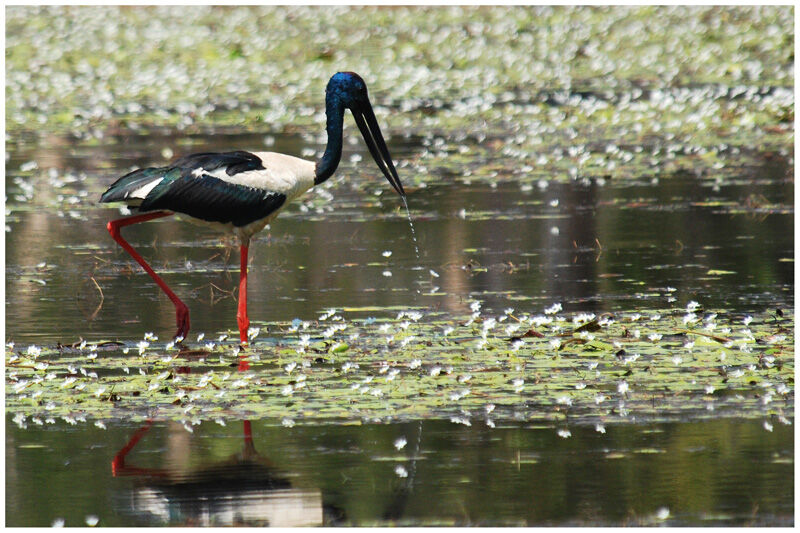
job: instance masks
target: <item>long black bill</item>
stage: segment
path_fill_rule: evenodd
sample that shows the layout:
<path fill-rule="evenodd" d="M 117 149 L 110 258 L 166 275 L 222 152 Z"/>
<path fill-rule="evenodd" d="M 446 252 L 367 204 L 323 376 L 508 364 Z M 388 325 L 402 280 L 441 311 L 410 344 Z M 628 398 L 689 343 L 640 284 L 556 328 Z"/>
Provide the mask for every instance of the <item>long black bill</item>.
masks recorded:
<path fill-rule="evenodd" d="M 401 196 L 406 197 L 405 193 L 392 160 L 371 106 L 367 103 L 366 107 L 360 110 L 352 110 L 356 123 L 360 130 L 367 146 L 372 156 L 384 175 L 394 188 Z"/>

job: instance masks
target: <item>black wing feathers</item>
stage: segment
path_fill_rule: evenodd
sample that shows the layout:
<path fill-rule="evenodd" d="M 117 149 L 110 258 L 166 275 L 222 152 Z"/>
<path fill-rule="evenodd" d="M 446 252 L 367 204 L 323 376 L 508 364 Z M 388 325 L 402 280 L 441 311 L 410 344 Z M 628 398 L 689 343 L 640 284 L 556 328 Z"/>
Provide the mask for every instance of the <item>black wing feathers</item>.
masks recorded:
<path fill-rule="evenodd" d="M 251 153 L 244 151 L 233 151 L 235 152 L 215 153 L 198 153 L 185 156 L 175 161 L 171 166 L 173 168 L 180 168 L 182 176 L 190 175 L 194 171 L 201 168 L 208 172 L 212 172 L 220 168 L 225 168 L 227 175 L 231 176 L 243 172 L 254 170 L 262 170 L 264 169 L 261 159 Z"/>
<path fill-rule="evenodd" d="M 183 176 L 173 181 L 161 183 L 152 190 L 139 207 L 142 211 L 164 209 L 186 214 L 205 221 L 229 223 L 239 227 L 264 218 L 282 206 L 286 199 L 285 195 L 227 182 L 209 175 L 204 175 L 199 177 Z"/>
<path fill-rule="evenodd" d="M 240 227 L 264 218 L 282 206 L 286 199 L 286 195 L 243 185 L 230 183 L 208 174 L 223 168 L 226 175 L 231 176 L 244 172 L 264 169 L 261 159 L 251 153 L 243 151 L 220 153 L 196 153 L 179 158 L 166 167 L 140 169 L 127 174 L 116 181 L 101 197 L 101 202 L 124 201 L 134 191 L 156 180 L 161 180 L 147 195 L 138 207 L 139 211 L 150 211 L 162 209 L 186 214 L 205 221 L 228 223 Z"/>

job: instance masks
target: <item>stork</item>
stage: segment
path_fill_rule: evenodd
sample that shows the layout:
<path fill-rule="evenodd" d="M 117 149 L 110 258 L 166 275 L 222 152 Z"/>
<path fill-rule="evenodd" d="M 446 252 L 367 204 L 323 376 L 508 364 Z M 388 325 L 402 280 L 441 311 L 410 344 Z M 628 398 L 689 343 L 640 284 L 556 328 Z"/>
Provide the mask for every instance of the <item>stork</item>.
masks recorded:
<path fill-rule="evenodd" d="M 241 344 L 247 344 L 249 324 L 247 309 L 247 262 L 250 239 L 268 224 L 292 201 L 314 186 L 322 183 L 333 175 L 341 159 L 344 111 L 350 109 L 372 157 L 393 188 L 405 199 L 405 193 L 372 109 L 365 82 L 357 73 L 340 71 L 331 77 L 326 88 L 326 116 L 327 146 L 321 158 L 314 162 L 279 153 L 238 151 L 219 153 L 196 153 L 179 158 L 167 166 L 138 169 L 119 178 L 100 198 L 101 203 L 125 203 L 136 215 L 109 221 L 107 228 L 113 239 L 137 261 L 175 305 L 177 326 L 176 340 L 181 341 L 188 335 L 190 324 L 188 308 L 141 256 L 121 235 L 120 230 L 126 226 L 175 214 L 187 216 L 188 220 L 213 226 L 238 238 L 240 246 L 240 274 L 237 319 Z"/>

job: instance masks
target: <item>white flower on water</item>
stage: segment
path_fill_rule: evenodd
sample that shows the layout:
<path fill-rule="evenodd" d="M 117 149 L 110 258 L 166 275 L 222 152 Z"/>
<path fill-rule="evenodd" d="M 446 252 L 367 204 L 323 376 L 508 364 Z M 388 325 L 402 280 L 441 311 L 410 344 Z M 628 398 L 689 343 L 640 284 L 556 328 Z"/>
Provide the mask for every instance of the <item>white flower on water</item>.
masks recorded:
<path fill-rule="evenodd" d="M 606 400 L 606 396 L 602 394 L 597 394 L 595 397 L 595 403 L 598 405 Z"/>
<path fill-rule="evenodd" d="M 411 369 L 415 369 L 420 367 L 422 363 L 420 359 L 413 359 L 409 364 L 409 368 Z"/>
<path fill-rule="evenodd" d="M 407 442 L 406 438 L 401 436 L 394 441 L 394 447 L 398 450 L 400 450 L 406 446 Z"/>
<path fill-rule="evenodd" d="M 570 430 L 568 429 L 559 429 L 557 432 L 558 436 L 562 438 L 570 438 L 572 435 Z"/>
<path fill-rule="evenodd" d="M 753 318 L 752 316 L 748 315 L 744 317 L 742 321 L 745 326 L 747 326 L 752 322 Z"/>
<path fill-rule="evenodd" d="M 765 420 L 763 424 L 764 429 L 769 432 L 772 432 L 773 430 L 773 425 L 769 422 Z"/>
<path fill-rule="evenodd" d="M 562 405 L 571 406 L 572 404 L 572 399 L 569 397 L 565 395 L 566 396 L 561 396 L 556 399 L 556 403 Z"/>
<path fill-rule="evenodd" d="M 562 304 L 560 303 L 554 303 L 554 304 L 544 310 L 545 315 L 553 315 L 557 313 L 562 310 Z"/>
<path fill-rule="evenodd" d="M 414 335 L 410 335 L 406 337 L 401 341 L 401 347 L 405 347 L 410 343 L 416 340 L 418 338 Z"/>
<path fill-rule="evenodd" d="M 27 355 L 34 358 L 38 357 L 41 353 L 41 348 L 40 348 L 35 345 L 31 345 L 27 348 L 26 352 L 26 356 Z"/>
<path fill-rule="evenodd" d="M 469 426 L 471 426 L 471 422 L 467 418 L 463 417 L 460 417 L 454 416 L 450 418 L 450 422 L 452 423 L 464 425 Z"/>
<path fill-rule="evenodd" d="M 618 383 L 617 388 L 619 394 L 625 394 L 628 392 L 629 388 L 628 383 L 624 380 L 623 380 Z"/>
<path fill-rule="evenodd" d="M 407 470 L 401 465 L 397 465 L 394 470 L 397 476 L 401 478 L 405 478 L 409 475 L 408 474 Z"/>
<path fill-rule="evenodd" d="M 462 398 L 470 393 L 470 389 L 462 389 L 464 390 L 454 392 L 449 395 L 449 399 L 452 401 L 458 401 Z"/>
<path fill-rule="evenodd" d="M 623 364 L 628 365 L 631 363 L 635 362 L 640 356 L 640 354 L 636 353 L 629 356 L 628 356 L 623 359 Z"/>
<path fill-rule="evenodd" d="M 599 423 L 595 425 L 595 429 L 597 433 L 598 432 L 604 434 L 606 433 L 606 429 L 604 425 Z"/>
<path fill-rule="evenodd" d="M 357 370 L 359 367 L 358 363 L 346 362 L 341 366 L 342 372 L 347 373 L 351 371 Z"/>

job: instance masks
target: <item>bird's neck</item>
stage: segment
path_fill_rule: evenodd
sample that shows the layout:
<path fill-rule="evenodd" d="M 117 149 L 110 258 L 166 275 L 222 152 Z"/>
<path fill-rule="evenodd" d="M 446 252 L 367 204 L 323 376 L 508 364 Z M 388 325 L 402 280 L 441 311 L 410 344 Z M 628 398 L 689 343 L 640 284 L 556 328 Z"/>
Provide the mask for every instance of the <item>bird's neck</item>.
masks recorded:
<path fill-rule="evenodd" d="M 344 105 L 331 98 L 326 98 L 326 109 L 327 123 L 326 127 L 327 135 L 327 145 L 324 153 L 322 157 L 316 164 L 316 169 L 315 184 L 319 184 L 331 177 L 337 168 L 341 158 L 342 146 Z"/>

